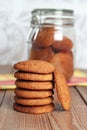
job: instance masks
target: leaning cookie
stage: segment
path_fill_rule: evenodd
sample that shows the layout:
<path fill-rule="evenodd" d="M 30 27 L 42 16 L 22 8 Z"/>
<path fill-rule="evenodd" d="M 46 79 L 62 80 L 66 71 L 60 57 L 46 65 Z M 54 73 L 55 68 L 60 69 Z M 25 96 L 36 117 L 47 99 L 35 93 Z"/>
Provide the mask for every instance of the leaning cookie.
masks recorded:
<path fill-rule="evenodd" d="M 57 95 L 59 100 L 61 104 L 65 110 L 69 110 L 70 108 L 70 95 L 69 86 L 68 88 L 66 80 L 64 76 L 64 75 L 56 70 L 55 69 L 54 75 L 56 87 Z"/>
<path fill-rule="evenodd" d="M 52 96 L 41 99 L 27 99 L 21 98 L 17 96 L 14 97 L 16 103 L 19 104 L 23 105 L 36 106 L 45 105 L 49 104 L 53 102 L 53 97 Z"/>
<path fill-rule="evenodd" d="M 41 98 L 39 99 L 44 98 L 45 98 L 53 95 L 53 91 L 52 90 L 48 90 L 44 91 L 46 90 L 36 91 L 32 90 L 28 90 L 17 88 L 14 90 L 15 94 L 19 97 L 26 98 L 36 99 L 34 98 Z"/>
<path fill-rule="evenodd" d="M 15 85 L 19 88 L 27 89 L 34 90 L 49 90 L 54 88 L 54 86 L 52 82 L 43 82 L 41 81 L 42 82 L 38 81 L 40 82 L 35 81 L 37 82 L 33 81 L 35 82 L 21 80 L 17 79 L 15 82 Z"/>
<path fill-rule="evenodd" d="M 52 103 L 48 105 L 40 106 L 35 106 L 37 107 L 33 106 L 25 106 L 14 103 L 14 104 L 13 108 L 17 111 L 30 114 L 38 114 L 43 113 L 52 112 L 54 109 L 54 104 Z"/>
<path fill-rule="evenodd" d="M 50 63 L 45 61 L 39 60 L 29 60 L 27 61 L 23 61 L 19 62 L 16 64 L 14 66 L 15 69 L 27 72 L 37 73 L 44 74 L 52 73 L 55 69 L 55 67 Z"/>
<path fill-rule="evenodd" d="M 36 81 L 49 81 L 53 80 L 53 76 L 51 72 L 51 74 L 47 74 L 43 75 L 45 74 L 41 74 L 27 73 L 19 71 L 18 71 L 14 73 L 14 76 L 19 79 L 25 80 Z"/>

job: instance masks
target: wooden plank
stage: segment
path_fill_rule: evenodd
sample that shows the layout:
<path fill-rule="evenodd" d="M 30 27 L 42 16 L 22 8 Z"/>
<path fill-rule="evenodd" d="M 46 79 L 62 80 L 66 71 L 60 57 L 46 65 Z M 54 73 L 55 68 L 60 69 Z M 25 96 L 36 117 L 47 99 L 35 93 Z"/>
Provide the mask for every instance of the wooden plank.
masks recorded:
<path fill-rule="evenodd" d="M 71 93 L 72 97 L 72 106 L 70 111 L 63 111 L 59 105 L 58 102 L 56 94 L 56 91 L 55 94 L 55 99 L 54 104 L 55 102 L 55 107 L 56 107 L 54 111 L 50 113 L 44 114 L 35 115 L 31 114 L 26 114 L 14 111 L 13 108 L 13 104 L 14 100 L 13 98 L 14 94 L 12 90 L 11 92 L 10 90 L 6 92 L 4 100 L 2 105 L 0 109 L 0 130 L 25 130 L 23 129 L 30 130 L 86 130 L 87 128 L 87 121 L 86 123 L 87 117 L 87 111 L 86 106 L 82 99 L 80 97 L 76 90 L 74 88 L 70 88 L 72 89 Z"/>
<path fill-rule="evenodd" d="M 0 107 L 2 104 L 5 93 L 5 91 L 0 90 Z"/>
<path fill-rule="evenodd" d="M 23 129 L 30 130 L 52 130 L 50 123 L 48 119 L 47 114 L 34 115 L 32 114 L 26 114 L 14 111 L 12 107 L 13 107 L 13 101 L 14 103 L 13 96 L 14 96 L 13 91 L 8 91 L 5 96 L 5 97 L 2 107 L 1 105 L 0 114 L 0 130 L 25 130 Z"/>
<path fill-rule="evenodd" d="M 87 87 L 76 87 L 76 89 L 79 93 L 81 97 L 84 101 L 87 106 Z"/>
<path fill-rule="evenodd" d="M 53 130 L 57 130 L 58 125 L 60 129 L 61 130 L 77 130 L 77 126 L 79 125 L 78 123 L 76 127 L 74 124 L 75 124 L 73 121 L 73 117 L 71 112 L 72 108 L 71 109 L 70 111 L 64 111 L 60 105 L 59 106 L 57 96 L 55 91 L 55 103 L 54 101 L 55 107 L 55 111 L 54 111 L 50 114 L 48 114 L 49 119 L 51 123 L 50 123 L 53 129 Z M 74 101 L 74 98 L 73 99 Z"/>
<path fill-rule="evenodd" d="M 71 100 L 72 98 L 71 110 L 69 111 L 61 111 L 60 113 L 60 109 L 58 105 L 57 99 L 55 99 L 56 111 L 55 111 L 51 114 L 49 116 L 51 123 L 51 125 L 53 125 L 53 121 L 54 119 L 56 123 L 60 126 L 61 130 L 65 130 L 63 129 L 68 130 L 87 130 L 87 107 L 86 105 L 78 93 L 74 88 L 71 88 Z"/>
<path fill-rule="evenodd" d="M 78 92 L 73 88 L 72 89 L 71 93 L 72 97 L 72 104 L 71 111 L 73 119 L 73 123 L 77 128 L 79 130 L 87 130 L 87 107 L 82 98 L 80 98 L 80 96 Z"/>

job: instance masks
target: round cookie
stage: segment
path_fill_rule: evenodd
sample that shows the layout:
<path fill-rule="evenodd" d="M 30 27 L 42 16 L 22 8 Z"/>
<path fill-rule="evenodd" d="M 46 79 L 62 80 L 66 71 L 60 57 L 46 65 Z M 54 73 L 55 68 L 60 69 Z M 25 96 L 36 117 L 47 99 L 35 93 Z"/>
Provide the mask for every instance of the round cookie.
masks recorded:
<path fill-rule="evenodd" d="M 36 81 L 49 81 L 53 80 L 53 76 L 51 72 L 51 74 L 47 74 L 43 75 L 45 74 L 41 74 L 27 73 L 19 71 L 18 71 L 14 73 L 14 76 L 19 79 L 25 80 Z"/>
<path fill-rule="evenodd" d="M 54 52 L 51 47 L 45 48 L 40 48 L 32 47 L 31 50 L 30 55 L 30 59 L 35 60 L 43 60 L 48 61 L 54 56 Z"/>
<path fill-rule="evenodd" d="M 64 50 L 68 50 L 72 49 L 73 45 L 72 41 L 67 37 L 65 36 L 63 36 L 63 39 L 59 41 L 57 40 L 52 44 L 52 48 L 53 47 L 55 51 Z"/>
<path fill-rule="evenodd" d="M 73 59 L 72 52 L 70 51 L 63 51 L 65 52 L 60 52 L 55 54 L 54 56 L 50 61 L 56 68 L 59 72 L 62 72 L 65 76 L 67 80 L 70 79 L 73 73 Z"/>
<path fill-rule="evenodd" d="M 40 99 L 26 99 L 15 96 L 14 98 L 16 103 L 18 104 L 25 105 L 34 106 L 45 105 L 49 104 L 53 102 L 53 97 L 51 96 L 46 98 Z"/>
<path fill-rule="evenodd" d="M 25 106 L 14 103 L 13 107 L 14 109 L 14 110 L 25 113 L 32 114 L 38 114 L 50 112 L 54 110 L 54 104 L 50 103 L 52 104 L 41 106 L 35 106 L 37 107 L 33 106 L 35 107 L 31 106 Z"/>
<path fill-rule="evenodd" d="M 37 98 L 41 98 L 39 99 L 44 98 L 45 98 L 53 95 L 53 91 L 52 90 L 48 90 L 44 91 L 46 90 L 36 91 L 28 90 L 17 88 L 14 90 L 15 94 L 19 97 L 28 98 L 34 99 Z"/>
<path fill-rule="evenodd" d="M 37 46 L 46 47 L 48 47 L 52 45 L 54 41 L 54 30 L 55 32 L 54 27 L 44 27 L 40 29 L 35 40 L 36 41 L 34 41 Z"/>
<path fill-rule="evenodd" d="M 25 81 L 17 79 L 15 82 L 15 85 L 20 88 L 28 89 L 33 90 L 49 90 L 54 88 L 53 83 L 51 82 L 37 82 Z"/>
<path fill-rule="evenodd" d="M 70 98 L 71 100 L 70 95 L 69 87 L 68 86 L 65 78 L 64 75 L 56 70 L 55 69 L 54 76 L 56 86 L 56 90 L 58 98 L 61 104 L 65 110 L 71 109 L 70 108 Z"/>
<path fill-rule="evenodd" d="M 44 74 L 52 73 L 55 69 L 55 67 L 50 63 L 46 61 L 38 60 L 26 60 L 28 61 L 23 61 L 19 62 L 16 64 L 14 66 L 15 69 L 27 72 L 37 73 Z"/>

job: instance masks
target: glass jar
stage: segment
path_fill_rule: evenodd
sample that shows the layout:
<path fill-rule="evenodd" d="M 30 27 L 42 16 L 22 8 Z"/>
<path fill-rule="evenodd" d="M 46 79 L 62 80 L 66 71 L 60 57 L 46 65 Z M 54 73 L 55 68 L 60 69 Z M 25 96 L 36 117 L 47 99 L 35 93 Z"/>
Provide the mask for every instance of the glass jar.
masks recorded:
<path fill-rule="evenodd" d="M 75 49 L 74 40 L 74 18 L 73 11 L 71 10 L 66 10 L 48 9 L 34 9 L 32 12 L 31 29 L 30 27 L 29 38 L 28 42 L 31 44 L 31 49 L 29 59 L 36 60 L 44 60 L 50 62 L 54 65 L 55 65 L 56 69 L 64 74 L 67 80 L 70 79 L 73 73 L 74 67 L 74 54 Z"/>

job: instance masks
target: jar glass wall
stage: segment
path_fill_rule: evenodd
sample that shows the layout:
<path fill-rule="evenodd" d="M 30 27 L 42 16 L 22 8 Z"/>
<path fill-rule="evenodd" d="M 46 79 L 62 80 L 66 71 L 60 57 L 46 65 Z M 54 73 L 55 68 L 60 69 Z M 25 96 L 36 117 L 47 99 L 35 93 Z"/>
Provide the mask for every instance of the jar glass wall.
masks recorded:
<path fill-rule="evenodd" d="M 55 65 L 56 69 L 64 74 L 67 80 L 70 79 L 73 73 L 74 67 L 75 48 L 74 35 L 74 18 L 73 11 L 71 10 L 65 10 L 47 9 L 36 9 L 32 11 L 32 15 L 31 28 L 29 35 L 29 43 L 33 44 L 32 45 L 31 48 L 30 55 L 29 59 L 40 60 L 44 60 L 50 62 L 54 65 Z"/>

